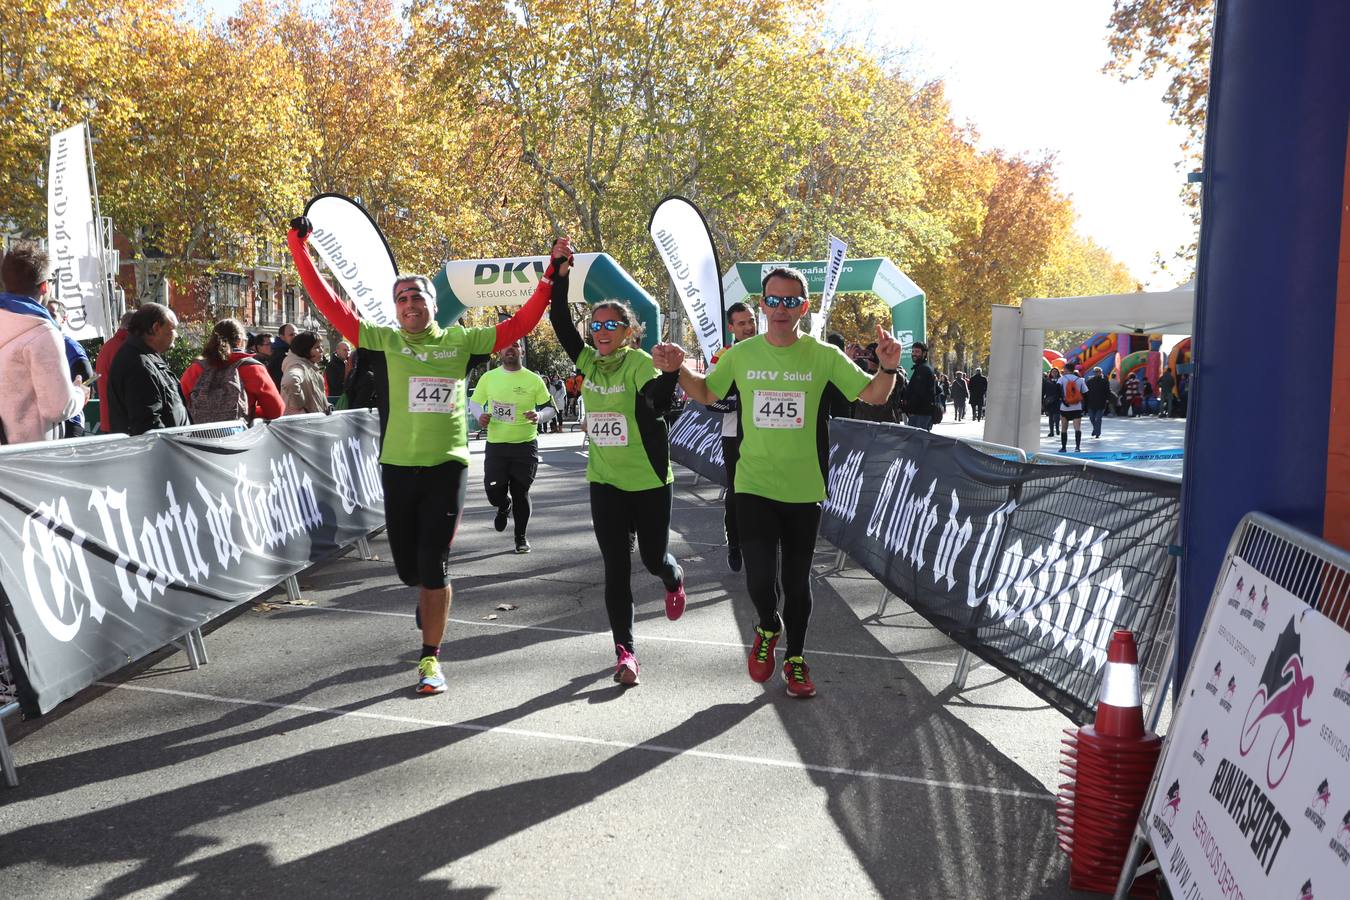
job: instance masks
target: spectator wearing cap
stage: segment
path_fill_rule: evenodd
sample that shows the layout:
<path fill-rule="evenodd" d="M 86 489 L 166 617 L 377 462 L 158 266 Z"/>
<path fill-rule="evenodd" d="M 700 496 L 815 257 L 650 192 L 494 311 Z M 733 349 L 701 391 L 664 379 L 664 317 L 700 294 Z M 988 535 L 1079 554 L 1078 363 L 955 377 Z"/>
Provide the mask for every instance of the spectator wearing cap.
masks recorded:
<path fill-rule="evenodd" d="M 83 386 L 83 377 L 71 380 L 63 338 L 41 300 L 48 291 L 51 264 L 48 254 L 33 241 L 17 241 L 0 264 L 0 278 L 5 290 L 0 295 L 0 443 L 22 443 L 57 439 L 65 436 L 65 422 L 77 414 L 88 399 L 88 388 Z"/>
<path fill-rule="evenodd" d="M 191 424 L 179 384 L 163 355 L 175 342 L 178 323 L 176 315 L 167 307 L 157 303 L 144 303 L 133 314 L 128 324 L 128 337 L 112 362 L 107 393 L 110 406 L 110 430 L 135 436 L 154 430 Z"/>

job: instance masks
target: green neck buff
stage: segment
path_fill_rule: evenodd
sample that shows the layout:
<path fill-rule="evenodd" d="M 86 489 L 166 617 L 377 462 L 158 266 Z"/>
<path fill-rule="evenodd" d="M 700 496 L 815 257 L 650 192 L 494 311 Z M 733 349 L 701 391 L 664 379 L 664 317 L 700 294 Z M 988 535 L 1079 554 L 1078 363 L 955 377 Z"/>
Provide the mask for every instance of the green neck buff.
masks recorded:
<path fill-rule="evenodd" d="M 624 346 L 607 355 L 602 356 L 597 352 L 594 363 L 596 369 L 606 375 L 611 375 L 617 372 L 623 365 L 624 360 L 632 348 Z"/>

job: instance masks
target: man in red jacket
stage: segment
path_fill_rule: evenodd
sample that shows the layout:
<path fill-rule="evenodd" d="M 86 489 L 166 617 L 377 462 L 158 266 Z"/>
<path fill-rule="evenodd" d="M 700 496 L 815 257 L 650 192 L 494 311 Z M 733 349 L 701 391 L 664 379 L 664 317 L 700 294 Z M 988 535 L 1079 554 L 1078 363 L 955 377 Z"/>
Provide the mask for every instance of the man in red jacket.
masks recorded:
<path fill-rule="evenodd" d="M 287 240 L 296 268 L 313 303 L 352 346 L 385 353 L 389 413 L 380 458 L 388 538 L 399 579 L 418 590 L 418 613 L 422 634 L 416 693 L 426 695 L 445 693 L 446 684 L 438 659 L 452 599 L 448 570 L 449 551 L 465 500 L 468 447 L 466 377 L 472 356 L 500 351 L 525 336 L 538 322 L 551 299 L 553 274 L 566 274 L 573 254 L 566 238 L 554 242 L 550 262 L 530 300 L 508 320 L 486 328 L 440 327 L 436 322 L 436 291 L 428 278 L 418 275 L 398 276 L 392 288 L 398 328 L 359 321 L 319 275 L 306 245 L 312 226 L 308 219 L 300 216 L 292 221 Z"/>
<path fill-rule="evenodd" d="M 104 342 L 97 355 L 94 368 L 98 380 L 95 386 L 100 400 L 100 434 L 111 434 L 110 406 L 107 400 L 107 380 L 114 359 L 128 336 L 127 326 L 135 310 L 130 310 L 124 313 L 114 334 Z"/>

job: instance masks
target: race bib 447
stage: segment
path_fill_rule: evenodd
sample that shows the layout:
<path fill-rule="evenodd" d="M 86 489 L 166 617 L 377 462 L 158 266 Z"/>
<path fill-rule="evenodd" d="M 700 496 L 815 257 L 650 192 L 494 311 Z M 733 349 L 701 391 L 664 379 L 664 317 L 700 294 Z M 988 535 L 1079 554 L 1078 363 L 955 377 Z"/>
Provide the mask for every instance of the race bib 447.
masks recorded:
<path fill-rule="evenodd" d="M 412 377 L 408 379 L 409 387 L 408 410 L 411 413 L 455 413 L 457 409 L 457 380 L 452 378 L 426 377 Z"/>
<path fill-rule="evenodd" d="M 805 399 L 805 392 L 785 391 L 755 390 L 753 397 L 753 422 L 756 428 L 773 429 L 797 429 L 804 427 Z"/>
<path fill-rule="evenodd" d="M 587 432 L 590 439 L 598 446 L 628 446 L 628 425 L 626 416 L 621 413 L 609 412 L 587 412 Z"/>

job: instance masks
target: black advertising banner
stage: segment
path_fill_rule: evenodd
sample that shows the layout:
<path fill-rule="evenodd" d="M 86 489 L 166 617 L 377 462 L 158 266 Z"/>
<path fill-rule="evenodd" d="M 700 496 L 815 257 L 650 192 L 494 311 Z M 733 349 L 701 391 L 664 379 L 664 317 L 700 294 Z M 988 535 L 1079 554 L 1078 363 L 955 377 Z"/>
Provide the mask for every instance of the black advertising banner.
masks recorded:
<path fill-rule="evenodd" d="M 42 714 L 97 679 L 158 648 L 339 550 L 384 524 L 383 497 L 378 465 L 378 417 L 363 410 L 324 416 L 288 417 L 225 437 L 167 434 L 26 448 L 0 455 L 0 585 L 3 589 L 3 635 L 25 710 Z"/>
<path fill-rule="evenodd" d="M 1179 513 L 1180 485 L 1147 476 L 1096 468 L 1030 464 L 994 457 L 953 439 L 899 426 L 834 419 L 830 427 L 829 499 L 823 507 L 821 534 L 953 640 L 1023 683 L 1080 724 L 1092 719 L 1112 631 L 1124 627 L 1134 631 L 1142 661 L 1151 658 L 1174 573 L 1173 544 Z M 691 405 L 672 429 L 672 459 L 721 482 L 720 416 Z"/>
<path fill-rule="evenodd" d="M 723 414 L 711 411 L 707 407 L 690 400 L 670 429 L 671 460 L 682 465 L 706 479 L 725 486 L 726 479 L 722 451 L 721 438 Z"/>

